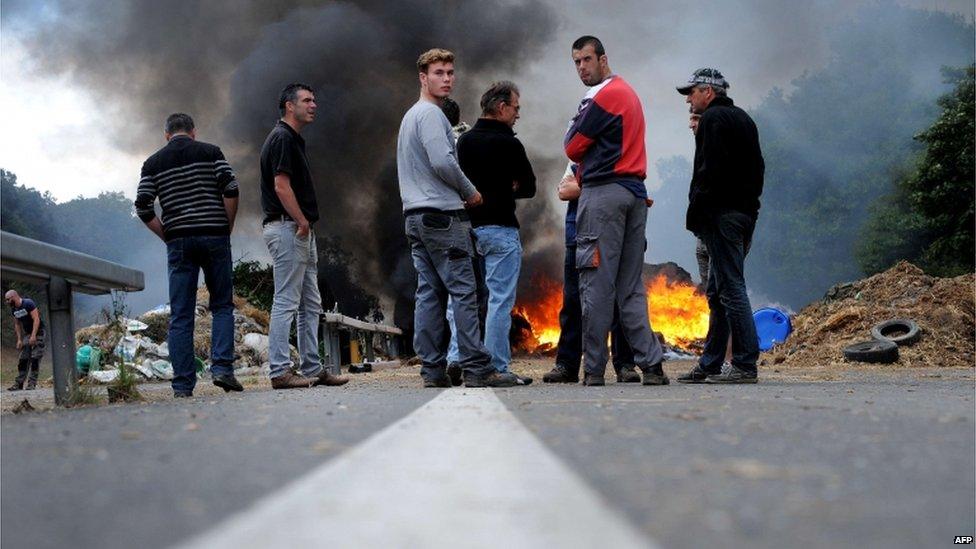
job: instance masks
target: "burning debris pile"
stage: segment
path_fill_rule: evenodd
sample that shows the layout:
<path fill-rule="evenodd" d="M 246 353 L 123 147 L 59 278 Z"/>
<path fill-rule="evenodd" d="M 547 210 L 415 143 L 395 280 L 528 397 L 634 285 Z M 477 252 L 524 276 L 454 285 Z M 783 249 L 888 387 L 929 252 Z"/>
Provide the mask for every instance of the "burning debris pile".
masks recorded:
<path fill-rule="evenodd" d="M 690 274 L 675 263 L 665 263 L 658 265 L 645 265 L 643 272 L 648 295 L 648 309 L 651 325 L 671 350 L 685 353 L 700 351 L 708 326 L 709 311 L 706 299 L 693 282 Z M 511 336 L 514 351 L 520 354 L 549 355 L 555 352 L 560 332 L 558 315 L 562 304 L 562 284 L 537 273 L 532 279 L 533 298 L 526 299 L 520 298 L 514 309 Z"/>
<path fill-rule="evenodd" d="M 793 320 L 794 332 L 787 341 L 764 356 L 764 364 L 810 367 L 841 365 L 844 361 L 842 350 L 847 345 L 870 338 L 872 327 L 891 318 L 912 318 L 922 330 L 921 340 L 911 346 L 899 348 L 900 357 L 897 363 L 904 366 L 971 367 L 974 362 L 974 339 L 976 335 L 974 299 L 974 274 L 967 274 L 952 278 L 941 278 L 925 275 L 922 270 L 908 262 L 900 262 L 889 270 L 855 282 L 838 285 L 830 289 L 822 301 L 807 306 Z"/>

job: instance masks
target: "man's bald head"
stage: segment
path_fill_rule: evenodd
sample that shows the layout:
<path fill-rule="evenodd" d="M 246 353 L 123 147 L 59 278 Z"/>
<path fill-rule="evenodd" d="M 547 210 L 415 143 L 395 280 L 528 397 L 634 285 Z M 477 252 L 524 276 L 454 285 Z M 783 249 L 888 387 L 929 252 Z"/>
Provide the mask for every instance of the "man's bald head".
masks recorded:
<path fill-rule="evenodd" d="M 18 293 L 14 290 L 8 290 L 5 294 L 4 299 L 6 303 L 16 306 L 19 306 L 21 299 Z"/>

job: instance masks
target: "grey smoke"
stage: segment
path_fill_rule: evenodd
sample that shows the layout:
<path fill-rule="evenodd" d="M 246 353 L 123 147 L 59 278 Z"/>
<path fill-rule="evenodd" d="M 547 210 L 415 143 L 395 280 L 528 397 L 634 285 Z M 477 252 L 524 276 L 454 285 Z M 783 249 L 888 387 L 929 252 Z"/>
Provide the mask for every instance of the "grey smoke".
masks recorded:
<path fill-rule="evenodd" d="M 648 189 L 676 197 L 682 193 L 660 187 L 681 181 L 677 175 L 658 174 L 655 163 L 675 155 L 690 158 L 694 144 L 686 127 L 687 108 L 672 87 L 698 66 L 717 66 L 730 79 L 735 102 L 748 108 L 759 105 L 774 86 L 789 92 L 792 79 L 827 65 L 832 30 L 875 1 L 800 1 L 664 2 L 576 0 L 566 3 L 549 0 L 466 2 L 363 2 L 210 0 L 206 2 L 98 1 L 64 0 L 41 5 L 29 1 L 6 0 L 0 14 L 5 40 L 17 39 L 32 52 L 38 73 L 66 75 L 100 99 L 103 130 L 114 134 L 121 149 L 147 155 L 160 146 L 160 123 L 172 111 L 191 112 L 201 129 L 201 138 L 221 144 L 242 179 L 245 205 L 234 247 L 260 257 L 262 247 L 258 227 L 257 153 L 276 116 L 276 95 L 285 82 L 304 81 L 316 87 L 321 114 L 306 133 L 323 214 L 320 231 L 338 237 L 355 258 L 354 270 L 365 285 L 388 299 L 410 293 L 410 276 L 392 160 L 399 118 L 418 95 L 414 61 L 421 51 L 437 45 L 458 53 L 459 88 L 456 94 L 465 121 L 475 121 L 478 95 L 492 80 L 511 79 L 520 85 L 523 117 L 516 128 L 533 161 L 539 181 L 539 196 L 519 207 L 526 256 L 521 293 L 531 291 L 533 274 L 561 279 L 563 207 L 553 190 L 563 169 L 562 134 L 584 90 L 573 70 L 568 45 L 581 34 L 594 34 L 604 39 L 613 69 L 633 84 L 644 104 L 648 130 Z M 696 272 L 689 253 L 680 258 L 656 255 L 684 248 L 690 238 L 673 215 L 653 210 L 649 221 L 650 261 L 676 259 L 687 271 Z M 972 2 L 945 1 L 935 4 L 915 0 L 898 3 L 949 10 L 972 17 Z M 156 270 L 165 263 L 160 253 Z"/>

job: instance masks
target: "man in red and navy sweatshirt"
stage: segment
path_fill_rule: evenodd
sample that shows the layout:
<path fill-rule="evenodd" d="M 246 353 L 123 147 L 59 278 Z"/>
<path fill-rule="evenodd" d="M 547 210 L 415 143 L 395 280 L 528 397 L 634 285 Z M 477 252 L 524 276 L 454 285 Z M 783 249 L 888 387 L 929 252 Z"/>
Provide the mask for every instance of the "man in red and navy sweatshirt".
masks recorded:
<path fill-rule="evenodd" d="M 619 309 L 621 327 L 634 352 L 634 360 L 642 372 L 644 385 L 663 385 L 669 382 L 662 369 L 663 349 L 651 329 L 648 317 L 646 291 L 641 277 L 646 241 L 645 234 L 648 198 L 644 181 L 646 174 L 645 126 L 641 103 L 636 93 L 623 79 L 611 72 L 603 44 L 594 36 L 584 36 L 574 41 L 572 55 L 581 82 L 590 87 L 570 125 L 564 141 L 566 155 L 578 165 L 576 173 L 581 189 L 576 220 L 576 263 L 579 273 L 583 326 L 584 385 L 603 385 L 608 353 L 606 342 L 613 322 L 615 301 Z"/>

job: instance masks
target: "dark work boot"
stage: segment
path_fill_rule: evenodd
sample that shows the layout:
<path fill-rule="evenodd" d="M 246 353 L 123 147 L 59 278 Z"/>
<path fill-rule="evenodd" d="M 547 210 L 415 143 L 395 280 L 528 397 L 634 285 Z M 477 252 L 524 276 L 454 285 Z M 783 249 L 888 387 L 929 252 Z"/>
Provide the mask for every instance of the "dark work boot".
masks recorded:
<path fill-rule="evenodd" d="M 462 384 L 463 380 L 462 376 L 463 372 L 461 367 L 458 363 L 454 362 L 449 364 L 447 368 L 447 375 L 450 380 L 452 386 L 459 386 Z"/>
<path fill-rule="evenodd" d="M 661 362 L 650 366 L 642 367 L 643 378 L 642 385 L 669 385 L 669 378 L 664 374 Z"/>
<path fill-rule="evenodd" d="M 619 369 L 615 368 L 616 374 L 616 379 L 618 383 L 637 383 L 641 382 L 641 376 L 637 373 L 635 364 L 627 364 L 620 367 Z"/>
<path fill-rule="evenodd" d="M 240 392 L 244 390 L 242 386 L 233 374 L 226 374 L 222 375 L 217 375 L 213 377 L 213 384 L 218 387 L 223 388 L 227 392 L 233 391 Z"/>
<path fill-rule="evenodd" d="M 426 388 L 447 388 L 451 387 L 451 380 L 445 375 L 437 377 L 423 378 L 423 386 Z"/>
<path fill-rule="evenodd" d="M 562 365 L 556 364 L 552 369 L 543 376 L 543 383 L 578 383 L 579 379 L 578 374 L 570 373 L 568 369 Z"/>
<path fill-rule="evenodd" d="M 480 387 L 512 387 L 518 385 L 518 376 L 509 372 L 502 373 L 494 371 L 486 375 L 482 376 L 465 375 L 464 383 L 465 387 L 471 388 Z"/>
<path fill-rule="evenodd" d="M 592 374 L 588 373 L 584 373 L 584 380 L 583 382 L 584 386 L 605 386 L 605 379 L 603 375 Z"/>

